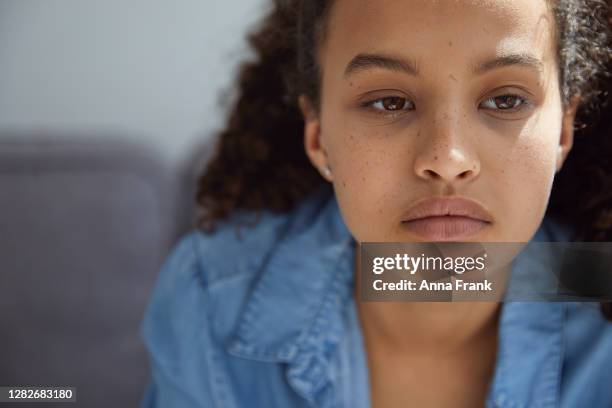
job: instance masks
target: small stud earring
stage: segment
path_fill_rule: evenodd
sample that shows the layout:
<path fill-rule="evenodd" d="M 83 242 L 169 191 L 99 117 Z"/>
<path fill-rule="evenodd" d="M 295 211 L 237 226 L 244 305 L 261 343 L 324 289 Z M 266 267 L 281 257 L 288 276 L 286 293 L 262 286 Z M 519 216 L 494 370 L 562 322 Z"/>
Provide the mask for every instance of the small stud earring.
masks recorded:
<path fill-rule="evenodd" d="M 329 166 L 330 165 L 326 165 L 324 169 L 324 175 L 329 178 L 330 178 L 332 174 L 331 169 Z"/>

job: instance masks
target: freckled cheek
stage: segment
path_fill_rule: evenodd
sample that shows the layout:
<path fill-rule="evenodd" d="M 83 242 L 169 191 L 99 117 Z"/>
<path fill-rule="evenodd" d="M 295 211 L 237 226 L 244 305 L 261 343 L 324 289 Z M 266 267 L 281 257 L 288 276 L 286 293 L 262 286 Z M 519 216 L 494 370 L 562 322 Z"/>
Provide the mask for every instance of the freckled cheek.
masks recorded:
<path fill-rule="evenodd" d="M 336 165 L 337 171 L 337 177 L 334 183 L 339 192 L 350 197 L 356 203 L 360 203 L 361 206 L 371 208 L 379 197 L 388 194 L 389 190 L 394 188 L 391 182 L 393 178 L 391 174 L 393 170 L 389 162 L 385 160 L 384 156 L 375 153 L 370 150 L 366 150 L 355 154 L 346 153 L 338 160 Z"/>
<path fill-rule="evenodd" d="M 339 129 L 334 133 L 333 143 L 330 144 L 331 150 L 330 160 L 332 161 L 334 169 L 334 176 L 336 187 L 341 189 L 352 195 L 361 195 L 365 192 L 378 193 L 378 185 L 386 179 L 386 175 L 389 171 L 389 165 L 385 151 L 385 147 L 372 141 L 372 136 L 356 129 L 350 128 L 346 129 Z"/>
<path fill-rule="evenodd" d="M 529 137 L 521 141 L 506 157 L 504 161 L 504 188 L 503 195 L 508 200 L 504 200 L 508 208 L 507 213 L 512 215 L 513 221 L 523 221 L 523 227 L 533 229 L 539 224 L 547 206 L 552 182 L 554 178 L 555 150 L 553 145 L 536 137 Z"/>
<path fill-rule="evenodd" d="M 389 227 L 389 218 L 394 216 L 393 208 L 397 205 L 397 195 L 398 189 L 396 172 L 401 171 L 396 168 L 397 163 L 390 156 L 388 151 L 381 146 L 365 143 L 349 146 L 345 145 L 340 149 L 334 149 L 334 188 L 343 214 L 351 231 L 359 238 L 384 237 L 383 229 Z"/>
<path fill-rule="evenodd" d="M 534 189 L 550 185 L 554 176 L 554 171 L 556 156 L 555 146 L 551 144 L 536 138 L 532 138 L 521 145 L 517 151 L 516 160 L 519 165 L 518 168 L 524 175 L 526 184 L 532 185 Z"/>
<path fill-rule="evenodd" d="M 347 226 L 355 238 L 361 241 L 385 241 L 393 229 L 393 220 L 397 213 L 393 210 L 394 196 L 393 187 L 385 182 L 377 182 L 375 177 L 366 177 L 353 181 L 349 181 L 344 185 L 334 183 L 336 197 Z"/>

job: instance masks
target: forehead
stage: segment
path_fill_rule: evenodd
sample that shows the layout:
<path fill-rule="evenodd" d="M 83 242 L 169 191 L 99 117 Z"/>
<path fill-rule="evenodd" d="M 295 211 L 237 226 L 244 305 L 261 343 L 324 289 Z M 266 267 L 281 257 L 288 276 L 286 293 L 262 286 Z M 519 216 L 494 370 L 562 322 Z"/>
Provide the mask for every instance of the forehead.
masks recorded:
<path fill-rule="evenodd" d="M 338 62 L 350 60 L 356 53 L 373 51 L 407 55 L 415 60 L 419 66 L 426 68 L 428 64 L 440 65 L 440 60 L 463 62 L 467 59 L 474 59 L 512 52 L 533 54 L 545 62 L 555 60 L 554 31 L 554 17 L 546 0 L 335 0 L 329 16 L 325 39 L 321 48 L 321 57 L 334 59 Z"/>

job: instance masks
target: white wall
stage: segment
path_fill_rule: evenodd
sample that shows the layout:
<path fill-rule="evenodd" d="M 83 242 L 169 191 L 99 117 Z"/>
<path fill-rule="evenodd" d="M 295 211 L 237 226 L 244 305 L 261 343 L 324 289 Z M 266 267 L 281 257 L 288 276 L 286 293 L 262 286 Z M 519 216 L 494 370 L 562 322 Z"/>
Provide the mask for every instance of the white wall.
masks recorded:
<path fill-rule="evenodd" d="M 263 0 L 0 0 L 0 130 L 26 130 L 30 129 L 80 131 L 85 135 L 99 131 L 123 134 L 160 144 L 172 160 L 182 157 L 193 144 L 206 138 L 221 125 L 224 111 L 219 103 L 221 94 L 229 87 L 238 62 L 248 56 L 244 39 L 245 31 L 267 10 L 268 2 Z"/>

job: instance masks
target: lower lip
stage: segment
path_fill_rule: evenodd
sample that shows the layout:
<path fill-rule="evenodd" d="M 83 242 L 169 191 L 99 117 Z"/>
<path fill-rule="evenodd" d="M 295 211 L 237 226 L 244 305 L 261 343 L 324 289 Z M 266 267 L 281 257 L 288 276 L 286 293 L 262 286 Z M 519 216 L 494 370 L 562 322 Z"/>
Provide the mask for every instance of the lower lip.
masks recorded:
<path fill-rule="evenodd" d="M 437 216 L 401 222 L 404 227 L 414 234 L 430 241 L 447 240 L 454 240 L 467 238 L 472 236 L 479 232 L 490 224 L 489 222 L 461 216 Z"/>

